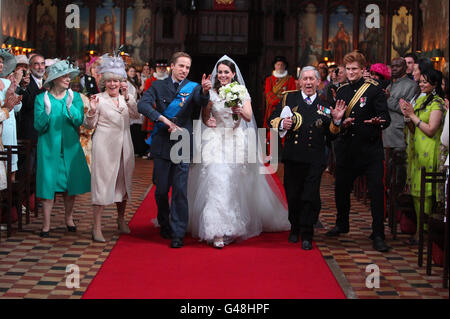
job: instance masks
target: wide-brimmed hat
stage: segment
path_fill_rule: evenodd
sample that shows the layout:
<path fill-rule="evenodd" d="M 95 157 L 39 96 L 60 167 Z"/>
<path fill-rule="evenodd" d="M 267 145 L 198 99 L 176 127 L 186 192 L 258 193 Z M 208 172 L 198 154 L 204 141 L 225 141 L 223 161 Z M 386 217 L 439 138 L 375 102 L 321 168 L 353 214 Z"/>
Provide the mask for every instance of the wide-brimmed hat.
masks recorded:
<path fill-rule="evenodd" d="M 43 85 L 46 88 L 48 88 L 51 82 L 60 77 L 69 74 L 71 78 L 72 79 L 79 74 L 79 70 L 78 68 L 73 66 L 68 60 L 63 60 L 55 59 L 55 63 L 48 67 L 47 69 L 47 73 L 48 75 L 46 80 Z"/>
<path fill-rule="evenodd" d="M 22 64 L 29 65 L 29 61 L 27 57 L 25 56 L 27 55 L 19 55 L 15 57 L 16 59 L 17 65 Z"/>
<path fill-rule="evenodd" d="M 288 63 L 285 57 L 283 56 L 277 56 L 274 59 L 273 63 L 272 61 L 272 67 L 275 68 L 275 65 L 276 63 L 281 61 L 282 62 L 285 64 L 285 69 L 288 69 Z"/>
<path fill-rule="evenodd" d="M 384 80 L 390 80 L 391 76 L 391 74 L 388 68 L 385 64 L 381 63 L 375 63 L 377 64 L 372 64 L 370 68 L 370 72 L 373 72 L 378 74 L 384 78 Z"/>
<path fill-rule="evenodd" d="M 110 54 L 106 54 L 101 57 L 101 62 L 97 69 L 97 74 L 112 73 L 120 76 L 123 78 L 127 78 L 127 74 L 125 70 L 125 64 L 123 60 L 120 56 L 121 55 L 113 56 L 108 55 Z"/>
<path fill-rule="evenodd" d="M 0 49 L 0 57 L 3 58 L 3 68 L 1 74 L 0 72 L 0 77 L 4 77 L 8 75 L 15 70 L 17 62 L 15 56 L 10 53 L 8 49 Z"/>

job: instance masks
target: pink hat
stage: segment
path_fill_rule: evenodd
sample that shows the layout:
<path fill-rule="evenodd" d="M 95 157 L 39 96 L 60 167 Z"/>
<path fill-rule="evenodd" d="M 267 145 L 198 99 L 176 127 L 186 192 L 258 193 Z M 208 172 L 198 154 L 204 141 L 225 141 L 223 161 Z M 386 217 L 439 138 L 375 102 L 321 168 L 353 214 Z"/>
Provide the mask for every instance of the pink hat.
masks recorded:
<path fill-rule="evenodd" d="M 375 63 L 377 64 L 372 64 L 370 68 L 370 72 L 374 72 L 378 74 L 384 78 L 386 80 L 390 80 L 391 76 L 390 71 L 386 65 L 382 63 Z"/>
<path fill-rule="evenodd" d="M 92 57 L 90 61 L 87 63 L 86 64 L 86 69 L 89 70 L 90 66 L 98 60 L 100 58 L 97 56 L 93 56 L 95 57 Z"/>

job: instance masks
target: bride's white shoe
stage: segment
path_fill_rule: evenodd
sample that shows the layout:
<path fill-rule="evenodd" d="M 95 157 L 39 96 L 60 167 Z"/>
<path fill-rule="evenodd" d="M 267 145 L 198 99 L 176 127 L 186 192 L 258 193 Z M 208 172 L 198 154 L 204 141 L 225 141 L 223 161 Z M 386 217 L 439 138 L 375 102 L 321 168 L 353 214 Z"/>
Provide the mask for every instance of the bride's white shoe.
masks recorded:
<path fill-rule="evenodd" d="M 224 242 L 222 238 L 215 238 L 213 243 L 213 247 L 216 248 L 220 249 L 224 247 L 225 246 Z"/>

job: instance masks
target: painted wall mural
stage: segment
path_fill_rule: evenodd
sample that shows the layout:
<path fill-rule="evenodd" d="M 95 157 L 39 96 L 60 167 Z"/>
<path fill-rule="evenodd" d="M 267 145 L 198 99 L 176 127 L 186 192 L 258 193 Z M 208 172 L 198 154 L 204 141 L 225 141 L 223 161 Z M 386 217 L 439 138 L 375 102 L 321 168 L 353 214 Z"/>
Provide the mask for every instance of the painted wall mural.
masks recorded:
<path fill-rule="evenodd" d="M 384 50 L 385 46 L 384 43 L 385 31 L 384 22 L 384 18 L 380 13 L 380 28 L 367 28 L 366 24 L 366 20 L 367 14 L 363 14 L 360 16 L 359 37 L 359 50 L 363 52 L 367 59 L 369 64 L 376 63 L 380 61 L 384 61 L 385 57 Z"/>
<path fill-rule="evenodd" d="M 127 21 L 126 30 L 126 43 L 131 50 L 129 53 L 131 56 L 133 63 L 138 65 L 142 65 L 149 61 L 151 52 L 152 36 L 151 13 L 151 9 L 144 9 L 144 4 L 142 0 L 137 0 L 134 8 L 128 8 L 126 20 Z"/>
<path fill-rule="evenodd" d="M 66 28 L 66 52 L 70 53 L 73 58 L 82 58 L 88 50 L 89 40 L 89 10 L 87 7 L 83 7 L 83 2 L 80 0 L 72 2 L 79 6 L 80 12 L 80 28 Z"/>
<path fill-rule="evenodd" d="M 330 14 L 329 25 L 329 41 L 328 45 L 333 55 L 333 59 L 337 64 L 341 64 L 344 57 L 346 53 L 351 52 L 353 49 L 352 41 L 353 37 L 353 16 L 351 12 L 344 6 L 340 5 Z"/>
<path fill-rule="evenodd" d="M 404 6 L 401 6 L 395 13 L 392 18 L 392 30 L 391 53 L 391 58 L 401 57 L 412 50 L 412 39 L 413 17 L 410 11 Z"/>
<path fill-rule="evenodd" d="M 107 0 L 103 2 L 103 7 L 97 8 L 96 13 L 96 43 L 97 49 L 100 55 L 107 53 L 111 53 L 119 48 L 120 44 L 120 9 L 113 7 L 114 3 L 112 0 Z"/>
<path fill-rule="evenodd" d="M 322 44 L 323 16 L 314 4 L 310 3 L 305 7 L 305 12 L 299 15 L 298 20 L 298 65 L 302 67 L 309 65 L 316 65 L 321 58 L 322 52 Z"/>
<path fill-rule="evenodd" d="M 56 56 L 56 41 L 57 33 L 56 35 L 57 27 L 57 7 L 52 5 L 52 0 L 44 0 L 41 5 L 37 6 L 37 24 L 40 26 L 37 30 L 37 50 L 46 57 L 52 58 Z"/>

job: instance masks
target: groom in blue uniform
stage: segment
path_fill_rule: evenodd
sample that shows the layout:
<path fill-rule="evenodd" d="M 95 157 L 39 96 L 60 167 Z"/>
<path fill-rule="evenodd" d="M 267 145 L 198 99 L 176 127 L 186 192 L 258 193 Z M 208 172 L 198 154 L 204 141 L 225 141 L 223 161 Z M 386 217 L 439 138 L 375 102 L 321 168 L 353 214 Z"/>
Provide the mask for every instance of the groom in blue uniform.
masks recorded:
<path fill-rule="evenodd" d="M 155 81 L 150 88 L 146 91 L 138 104 L 138 111 L 156 123 L 150 139 L 150 151 L 154 158 L 153 181 L 156 187 L 155 198 L 158 209 L 157 219 L 160 226 L 160 235 L 166 239 L 172 239 L 171 248 L 181 248 L 183 244 L 183 238 L 187 229 L 188 219 L 187 184 L 190 158 L 186 158 L 186 154 L 179 154 L 183 160 L 178 163 L 174 163 L 171 158 L 171 147 L 179 141 L 170 140 L 170 134 L 175 131 L 188 130 L 190 137 L 190 145 L 192 145 L 193 113 L 199 112 L 201 108 L 208 104 L 211 85 L 210 77 L 203 76 L 201 85 L 187 80 L 192 60 L 188 53 L 178 52 L 172 56 L 171 65 L 171 76 L 164 80 Z M 170 187 L 172 187 L 172 201 L 170 207 L 168 197 Z M 156 109 L 152 108 L 156 102 Z"/>
<path fill-rule="evenodd" d="M 291 224 L 291 230 L 288 242 L 297 243 L 300 235 L 302 239 L 302 249 L 311 250 L 315 224 L 317 220 L 321 205 L 320 196 L 320 189 L 321 177 L 327 163 L 325 150 L 326 140 L 334 138 L 339 131 L 339 125 L 345 110 L 342 106 L 331 108 L 325 107 L 325 102 L 320 99 L 317 93 L 320 78 L 317 70 L 310 65 L 302 69 L 300 76 L 301 91 L 290 91 L 284 92 L 280 103 L 270 117 L 269 121 L 270 126 L 278 131 L 281 137 L 286 136 L 282 157 L 284 164 L 284 184 L 288 205 L 289 220 Z M 284 107 L 289 107 L 292 116 L 283 113 Z"/>

